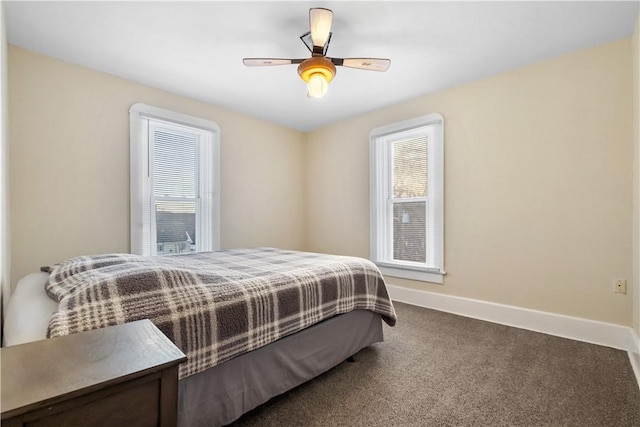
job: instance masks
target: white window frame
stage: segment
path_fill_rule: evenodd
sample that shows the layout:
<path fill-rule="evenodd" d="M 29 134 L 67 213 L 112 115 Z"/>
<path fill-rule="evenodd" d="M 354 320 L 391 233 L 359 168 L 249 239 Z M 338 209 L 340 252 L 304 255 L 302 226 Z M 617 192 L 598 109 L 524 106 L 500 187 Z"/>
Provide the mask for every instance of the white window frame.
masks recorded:
<path fill-rule="evenodd" d="M 443 284 L 444 268 L 444 117 L 437 112 L 424 116 L 376 128 L 370 134 L 370 251 L 371 259 L 385 275 L 435 283 Z M 427 230 L 430 258 L 426 263 L 393 260 L 393 201 L 391 187 L 391 171 L 389 167 L 391 153 L 390 149 L 392 141 L 408 139 L 414 134 L 428 132 L 427 197 L 410 199 L 406 201 L 425 201 L 427 205 Z"/>
<path fill-rule="evenodd" d="M 149 119 L 157 119 L 179 127 L 195 128 L 203 131 L 201 143 L 201 163 L 206 162 L 208 167 L 200 167 L 201 193 L 199 197 L 200 222 L 198 227 L 201 232 L 196 239 L 197 251 L 214 251 L 220 248 L 220 128 L 215 122 L 151 106 L 141 103 L 136 103 L 130 107 L 130 231 L 131 254 L 155 255 L 158 247 L 154 244 L 156 237 L 154 207 L 155 199 L 151 191 L 152 187 L 153 166 L 150 161 L 153 149 L 149 144 Z M 203 239 L 202 235 L 209 235 L 211 239 Z"/>

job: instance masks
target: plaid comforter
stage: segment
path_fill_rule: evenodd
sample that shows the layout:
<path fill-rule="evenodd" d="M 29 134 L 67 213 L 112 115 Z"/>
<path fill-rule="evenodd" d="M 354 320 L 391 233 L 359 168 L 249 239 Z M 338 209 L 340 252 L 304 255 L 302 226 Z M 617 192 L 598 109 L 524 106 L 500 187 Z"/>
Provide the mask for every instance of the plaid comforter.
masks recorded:
<path fill-rule="evenodd" d="M 396 316 L 383 279 L 375 265 L 365 259 L 263 248 L 153 257 L 119 254 L 76 257 L 50 267 L 50 275 L 45 287 L 48 294 L 60 304 L 50 321 L 48 335 L 52 337 L 148 318 L 187 355 L 189 361 L 180 366 L 180 379 L 195 374 L 244 353 L 258 348 L 335 315 L 358 309 L 365 309 L 380 313 L 389 325 L 395 325 Z"/>

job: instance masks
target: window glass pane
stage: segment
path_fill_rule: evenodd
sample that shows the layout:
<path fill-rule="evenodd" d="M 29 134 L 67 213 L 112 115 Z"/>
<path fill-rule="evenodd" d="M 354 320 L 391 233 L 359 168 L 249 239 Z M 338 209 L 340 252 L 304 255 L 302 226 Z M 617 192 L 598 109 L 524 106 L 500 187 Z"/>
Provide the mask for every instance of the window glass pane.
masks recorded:
<path fill-rule="evenodd" d="M 153 191 L 155 196 L 170 197 L 197 197 L 198 189 L 199 149 L 198 136 L 156 127 L 153 132 L 154 140 L 154 186 Z"/>
<path fill-rule="evenodd" d="M 393 198 L 424 197 L 427 195 L 427 139 L 425 135 L 421 137 L 414 138 L 393 142 Z"/>
<path fill-rule="evenodd" d="M 155 206 L 157 246 L 157 255 L 176 253 L 195 252 L 196 248 L 196 202 L 156 201 Z"/>
<path fill-rule="evenodd" d="M 427 255 L 426 217 L 426 202 L 393 203 L 393 256 L 394 260 L 421 262 L 426 262 Z"/>

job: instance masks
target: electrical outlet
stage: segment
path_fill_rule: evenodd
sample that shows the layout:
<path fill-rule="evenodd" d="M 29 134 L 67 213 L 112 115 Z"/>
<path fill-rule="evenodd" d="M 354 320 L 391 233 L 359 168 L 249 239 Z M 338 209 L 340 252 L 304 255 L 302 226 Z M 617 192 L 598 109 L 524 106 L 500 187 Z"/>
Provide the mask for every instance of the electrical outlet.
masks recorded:
<path fill-rule="evenodd" d="M 626 294 L 627 290 L 626 281 L 626 279 L 614 279 L 613 288 L 613 292 L 615 293 L 619 293 Z"/>

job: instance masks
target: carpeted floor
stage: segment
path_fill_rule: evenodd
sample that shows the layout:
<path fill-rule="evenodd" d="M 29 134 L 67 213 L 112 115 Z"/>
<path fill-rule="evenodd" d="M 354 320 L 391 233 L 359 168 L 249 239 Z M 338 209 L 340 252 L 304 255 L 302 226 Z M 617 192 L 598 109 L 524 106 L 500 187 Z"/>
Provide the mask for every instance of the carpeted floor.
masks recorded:
<path fill-rule="evenodd" d="M 242 417 L 233 426 L 578 426 L 640 426 L 640 393 L 626 352 L 495 324 L 395 302 L 399 320 L 395 328 L 384 327 L 385 341 L 363 350 L 355 356 L 355 363 L 345 362 L 317 378 L 267 403 Z"/>

